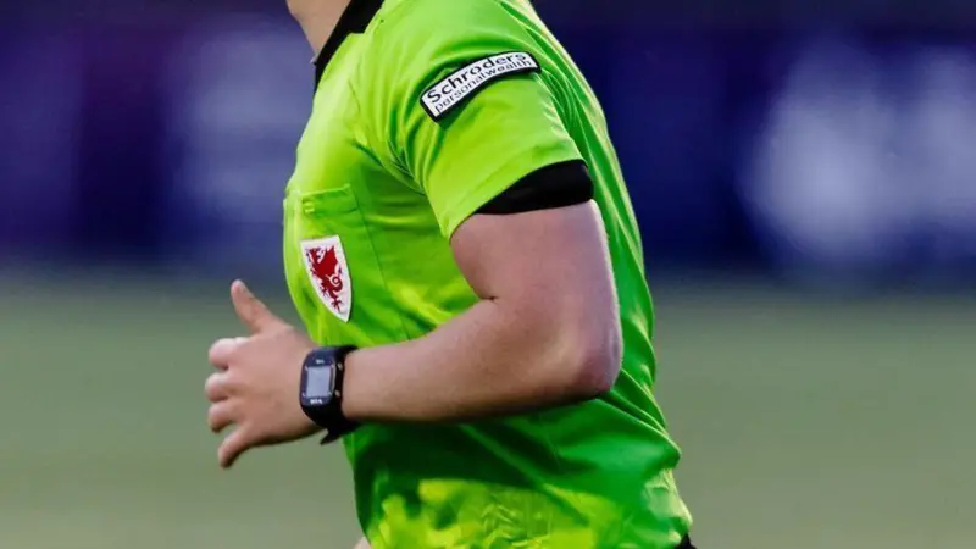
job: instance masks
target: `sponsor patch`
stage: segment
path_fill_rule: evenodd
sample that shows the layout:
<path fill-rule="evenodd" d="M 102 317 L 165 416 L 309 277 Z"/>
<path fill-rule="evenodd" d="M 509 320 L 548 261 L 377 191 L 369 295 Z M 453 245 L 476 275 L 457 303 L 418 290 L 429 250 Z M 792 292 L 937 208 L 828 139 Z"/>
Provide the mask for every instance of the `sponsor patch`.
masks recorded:
<path fill-rule="evenodd" d="M 342 244 L 338 236 L 332 236 L 324 238 L 304 241 L 301 243 L 304 263 L 312 285 L 320 299 L 330 312 L 344 322 L 349 322 L 352 295 L 351 288 L 351 280 Z"/>
<path fill-rule="evenodd" d="M 460 68 L 432 86 L 424 92 L 421 98 L 422 105 L 430 117 L 437 122 L 464 101 L 489 84 L 505 76 L 539 71 L 539 65 L 536 59 L 528 52 L 517 51 L 498 54 L 476 60 Z"/>

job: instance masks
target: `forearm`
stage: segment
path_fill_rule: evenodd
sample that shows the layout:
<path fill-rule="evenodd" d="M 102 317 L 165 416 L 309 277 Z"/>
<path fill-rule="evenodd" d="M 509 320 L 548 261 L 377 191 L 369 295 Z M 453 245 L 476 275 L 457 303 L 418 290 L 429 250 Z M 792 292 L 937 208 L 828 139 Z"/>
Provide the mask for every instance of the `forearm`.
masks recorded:
<path fill-rule="evenodd" d="M 483 300 L 461 315 L 424 337 L 407 342 L 355 351 L 348 358 L 343 406 L 347 416 L 358 421 L 405 421 L 422 422 L 455 421 L 491 416 L 507 415 L 569 403 L 594 396 L 608 387 L 605 379 L 591 379 L 591 361 L 603 360 L 603 353 L 612 346 L 613 330 L 608 330 L 607 346 L 591 337 L 580 337 L 586 326 L 574 327 L 572 322 L 558 323 L 556 319 L 545 319 L 494 300 Z"/>

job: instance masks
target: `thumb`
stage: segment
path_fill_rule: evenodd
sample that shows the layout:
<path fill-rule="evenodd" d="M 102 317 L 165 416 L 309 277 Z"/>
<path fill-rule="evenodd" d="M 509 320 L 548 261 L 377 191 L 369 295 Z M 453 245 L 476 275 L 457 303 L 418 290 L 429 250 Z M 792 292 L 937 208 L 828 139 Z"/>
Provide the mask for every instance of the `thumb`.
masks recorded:
<path fill-rule="evenodd" d="M 231 299 L 238 318 L 249 328 L 252 333 L 257 333 L 284 323 L 283 321 L 272 313 L 265 304 L 255 297 L 242 281 L 236 280 L 231 287 Z"/>
<path fill-rule="evenodd" d="M 222 441 L 218 449 L 218 460 L 221 467 L 225 469 L 231 468 L 240 456 L 245 452 L 256 445 L 248 429 L 242 425 L 236 429 Z"/>

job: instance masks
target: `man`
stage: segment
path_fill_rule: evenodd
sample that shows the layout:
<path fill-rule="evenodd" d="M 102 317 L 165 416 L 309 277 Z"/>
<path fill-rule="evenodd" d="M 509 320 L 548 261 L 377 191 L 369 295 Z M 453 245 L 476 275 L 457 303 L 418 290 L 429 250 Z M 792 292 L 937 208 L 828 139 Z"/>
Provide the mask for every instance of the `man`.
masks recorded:
<path fill-rule="evenodd" d="M 238 281 L 232 287 L 232 302 L 252 336 L 216 341 L 209 356 L 217 371 L 206 382 L 210 426 L 216 431 L 236 426 L 218 449 L 220 463 L 227 468 L 249 448 L 295 440 L 325 430 L 325 443 L 342 439 L 354 472 L 357 514 L 368 543 L 375 548 L 612 548 L 669 549 L 688 546 L 689 514 L 679 496 L 671 473 L 680 458 L 653 397 L 652 306 L 644 276 L 638 230 L 600 108 L 577 68 L 524 0 L 293 0 L 288 5 L 318 53 L 314 108 L 297 152 L 297 167 L 286 191 L 284 237 L 287 284 L 310 337 L 274 316 Z"/>

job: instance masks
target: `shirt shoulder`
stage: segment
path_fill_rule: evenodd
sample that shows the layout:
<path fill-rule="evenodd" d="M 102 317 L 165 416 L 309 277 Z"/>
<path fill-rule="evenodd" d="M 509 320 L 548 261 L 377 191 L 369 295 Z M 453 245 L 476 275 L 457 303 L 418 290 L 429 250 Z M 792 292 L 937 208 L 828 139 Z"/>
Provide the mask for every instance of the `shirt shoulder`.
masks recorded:
<path fill-rule="evenodd" d="M 411 84 L 421 86 L 431 81 L 444 68 L 496 54 L 518 51 L 540 54 L 540 43 L 533 39 L 532 28 L 543 25 L 527 2 L 498 0 L 387 0 L 375 24 L 370 27 L 365 46 L 361 54 L 357 87 L 378 91 L 388 90 L 404 93 Z M 372 93 L 375 98 L 383 94 Z"/>
<path fill-rule="evenodd" d="M 363 123 L 369 130 L 371 149 L 388 169 L 398 172 L 401 180 L 427 197 L 444 234 L 449 235 L 468 216 L 523 177 L 548 165 L 582 158 L 564 123 L 575 115 L 564 97 L 561 76 L 569 61 L 527 3 L 513 0 L 393 0 L 393 4 L 386 5 L 368 34 L 355 85 L 362 103 Z"/>

